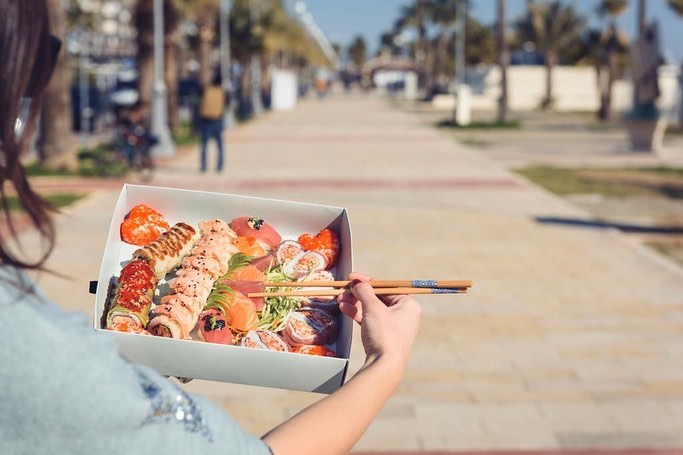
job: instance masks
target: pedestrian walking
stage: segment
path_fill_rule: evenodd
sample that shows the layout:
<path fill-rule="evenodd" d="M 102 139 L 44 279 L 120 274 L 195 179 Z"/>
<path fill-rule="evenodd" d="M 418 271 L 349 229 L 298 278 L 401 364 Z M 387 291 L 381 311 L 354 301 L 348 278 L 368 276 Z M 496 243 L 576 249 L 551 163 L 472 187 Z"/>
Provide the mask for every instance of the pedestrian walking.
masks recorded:
<path fill-rule="evenodd" d="M 211 139 L 215 139 L 217 151 L 216 170 L 219 173 L 223 168 L 224 154 L 222 134 L 224 129 L 224 113 L 226 105 L 226 97 L 222 85 L 222 81 L 219 73 L 217 73 L 209 86 L 203 87 L 201 94 L 199 113 L 199 124 L 201 145 L 200 168 L 200 172 L 205 172 L 207 168 L 207 154 L 208 144 Z"/>
<path fill-rule="evenodd" d="M 71 455 L 137 453 L 188 454 L 319 455 L 348 453 L 401 382 L 419 325 L 420 307 L 409 295 L 376 296 L 365 275 L 351 274 L 351 293 L 339 298 L 339 310 L 359 324 L 366 358 L 361 370 L 340 389 L 317 402 L 259 438 L 248 433 L 210 401 L 188 393 L 150 368 L 129 363 L 118 354 L 113 338 L 95 331 L 84 314 L 67 314 L 43 293 L 25 271 L 42 271 L 57 238 L 49 206 L 31 187 L 21 160 L 35 127 L 41 100 L 54 65 L 60 41 L 50 37 L 47 0 L 0 0 L 0 146 L 0 221 L 10 229 L 0 229 L 0 454 L 66 453 Z M 24 248 L 13 227 L 14 215 L 7 200 L 15 196 L 42 242 Z M 24 256 L 37 250 L 37 259 Z"/>

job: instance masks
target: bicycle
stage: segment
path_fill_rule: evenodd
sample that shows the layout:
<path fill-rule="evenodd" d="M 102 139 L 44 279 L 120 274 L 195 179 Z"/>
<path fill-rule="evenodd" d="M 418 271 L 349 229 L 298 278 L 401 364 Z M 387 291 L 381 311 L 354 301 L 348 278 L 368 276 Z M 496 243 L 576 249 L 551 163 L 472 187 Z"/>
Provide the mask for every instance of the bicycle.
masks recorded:
<path fill-rule="evenodd" d="M 127 160 L 129 171 L 136 175 L 143 181 L 147 181 L 152 179 L 155 167 L 154 161 L 151 152 L 151 148 L 158 142 L 157 138 L 153 135 L 144 127 L 140 125 L 131 125 L 127 127 L 123 127 L 117 132 L 120 139 L 119 143 L 123 153 Z"/>

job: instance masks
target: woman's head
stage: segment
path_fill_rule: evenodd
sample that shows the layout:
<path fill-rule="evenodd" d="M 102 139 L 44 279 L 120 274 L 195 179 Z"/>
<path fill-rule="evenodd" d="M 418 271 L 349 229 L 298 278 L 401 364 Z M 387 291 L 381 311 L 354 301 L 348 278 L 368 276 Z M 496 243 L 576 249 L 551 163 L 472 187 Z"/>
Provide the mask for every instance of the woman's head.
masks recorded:
<path fill-rule="evenodd" d="M 0 0 L 0 87 L 0 199 L 4 229 L 0 234 L 0 263 L 35 269 L 41 266 L 51 251 L 54 241 L 54 230 L 49 216 L 50 206 L 31 189 L 21 162 L 22 156 L 29 146 L 36 124 L 42 96 L 48 84 L 54 64 L 55 44 L 50 36 L 49 17 L 46 0 Z M 45 250 L 36 261 L 24 260 L 10 248 L 16 235 L 9 208 L 8 197 L 15 194 L 24 211 L 47 243 Z"/>

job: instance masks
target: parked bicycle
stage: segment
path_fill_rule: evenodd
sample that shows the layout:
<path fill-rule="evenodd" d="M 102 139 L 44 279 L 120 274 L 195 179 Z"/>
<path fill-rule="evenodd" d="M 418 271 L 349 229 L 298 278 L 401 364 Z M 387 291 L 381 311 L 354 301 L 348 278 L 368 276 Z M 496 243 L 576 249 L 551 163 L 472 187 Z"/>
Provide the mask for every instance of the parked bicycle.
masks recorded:
<path fill-rule="evenodd" d="M 116 124 L 112 141 L 108 147 L 101 147 L 91 152 L 86 152 L 92 163 L 92 170 L 96 175 L 105 176 L 118 176 L 126 174 L 130 174 L 144 181 L 150 180 L 153 176 L 155 166 L 151 151 L 152 147 L 159 141 L 151 133 L 147 123 L 143 105 L 138 102 L 122 114 Z"/>

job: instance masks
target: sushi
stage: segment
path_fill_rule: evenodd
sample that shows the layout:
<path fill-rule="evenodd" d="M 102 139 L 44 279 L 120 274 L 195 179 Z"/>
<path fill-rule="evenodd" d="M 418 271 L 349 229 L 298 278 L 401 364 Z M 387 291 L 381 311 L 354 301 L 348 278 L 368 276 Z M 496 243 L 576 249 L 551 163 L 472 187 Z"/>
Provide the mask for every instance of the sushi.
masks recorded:
<path fill-rule="evenodd" d="M 179 265 L 184 257 L 190 254 L 193 245 L 199 237 L 199 233 L 190 225 L 183 223 L 178 223 L 169 230 L 161 235 L 155 240 L 146 246 L 133 252 L 133 259 L 141 259 L 146 261 L 154 270 L 156 277 L 159 279 L 163 278 L 168 272 Z"/>
<path fill-rule="evenodd" d="M 251 237 L 255 239 L 264 250 L 269 251 L 274 249 L 281 243 L 282 239 L 281 235 L 270 225 L 261 218 L 244 216 L 236 218 L 231 221 L 230 226 L 239 237 Z"/>
<path fill-rule="evenodd" d="M 127 215 L 121 225 L 120 230 L 122 240 L 127 243 L 139 246 L 144 246 L 152 242 L 169 229 L 169 225 L 160 213 L 143 204 L 134 207 Z"/>
<path fill-rule="evenodd" d="M 315 251 L 302 251 L 289 261 L 283 265 L 283 272 L 288 276 L 298 279 L 302 278 L 314 272 L 325 268 L 326 261 L 323 255 Z"/>
<path fill-rule="evenodd" d="M 337 357 L 337 354 L 333 351 L 322 345 L 296 345 L 291 348 L 291 352 L 303 354 L 320 356 L 331 357 Z"/>
<path fill-rule="evenodd" d="M 233 343 L 234 337 L 232 332 L 228 326 L 223 313 L 218 308 L 210 308 L 210 309 L 203 311 L 199 318 L 199 321 L 197 325 L 197 331 L 199 338 L 203 341 L 221 344 L 231 345 Z"/>
<path fill-rule="evenodd" d="M 313 308 L 303 308 L 293 312 L 287 322 L 283 333 L 283 337 L 291 346 L 304 344 L 307 345 L 322 345 L 330 343 L 336 338 L 338 329 L 336 318 L 325 311 Z"/>
<path fill-rule="evenodd" d="M 335 313 L 339 311 L 338 303 L 335 296 L 314 296 L 310 297 L 301 297 L 301 306 L 321 309 L 331 313 Z M 326 270 L 320 270 L 312 273 L 300 280 L 305 282 L 312 281 L 332 281 L 335 279 L 333 274 Z M 306 291 L 323 290 L 335 289 L 332 287 L 306 287 Z"/>
<path fill-rule="evenodd" d="M 214 283 L 222 273 L 226 273 L 231 255 L 229 249 L 231 240 L 235 237 L 234 233 L 223 220 L 212 220 L 199 223 L 200 237 L 194 248 L 202 248 L 202 250 L 188 256 L 181 260 L 181 268 L 176 274 L 177 276 L 170 285 L 174 292 L 162 298 L 159 306 L 154 309 L 154 314 L 146 329 L 154 335 L 175 338 L 190 339 L 190 333 L 194 328 L 209 296 Z M 217 251 L 209 256 L 202 255 L 206 251 Z M 219 250 L 225 250 L 225 253 L 218 253 Z"/>
<path fill-rule="evenodd" d="M 252 348 L 289 352 L 291 347 L 276 333 L 270 331 L 260 330 L 249 331 L 246 336 L 244 336 L 240 342 L 240 346 Z"/>
<path fill-rule="evenodd" d="M 116 293 L 106 317 L 106 327 L 113 330 L 129 328 L 132 324 L 143 330 L 149 320 L 149 314 L 157 282 L 156 277 L 152 269 L 144 260 L 133 260 L 124 266 L 119 276 Z"/>

